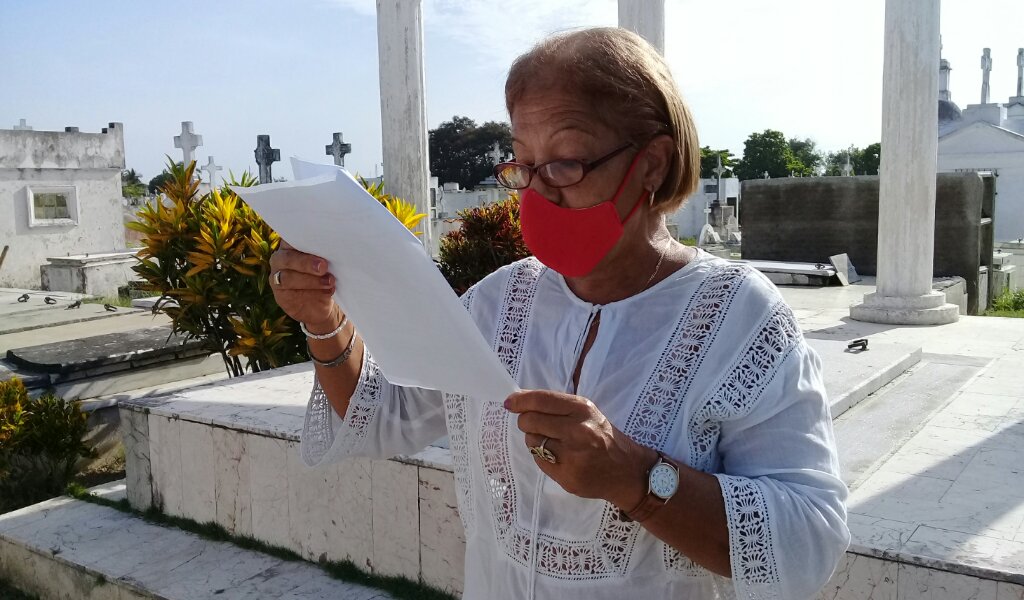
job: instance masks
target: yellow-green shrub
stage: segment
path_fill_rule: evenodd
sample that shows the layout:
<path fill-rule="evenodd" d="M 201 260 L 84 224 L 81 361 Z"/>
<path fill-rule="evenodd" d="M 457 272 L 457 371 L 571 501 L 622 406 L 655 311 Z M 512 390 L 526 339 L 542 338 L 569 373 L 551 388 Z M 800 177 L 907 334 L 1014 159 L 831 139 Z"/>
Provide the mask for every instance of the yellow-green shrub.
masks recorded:
<path fill-rule="evenodd" d="M 143 234 L 140 263 L 132 268 L 147 282 L 147 288 L 162 298 L 153 308 L 171 316 L 175 331 L 204 341 L 211 351 L 221 354 L 230 376 L 240 376 L 245 370 L 260 371 L 307 360 L 304 338 L 298 325 L 277 304 L 269 287 L 270 257 L 280 244 L 280 237 L 238 196 L 227 187 L 198 196 L 199 181 L 194 178 L 195 162 L 181 166 L 168 159 L 169 178 L 161 189 L 164 199 L 145 206 L 138 213 L 138 221 L 126 226 Z M 424 217 L 409 210 L 411 205 L 383 193 L 383 187 L 378 185 L 369 191 L 411 230 Z M 237 186 L 255 186 L 256 180 L 246 172 L 238 181 L 231 175 L 231 184 Z M 178 306 L 169 306 L 165 300 L 175 300 Z"/>
<path fill-rule="evenodd" d="M 5 512 L 61 494 L 75 472 L 75 465 L 79 458 L 92 456 L 93 452 L 82 442 L 87 430 L 86 417 L 75 403 L 66 402 L 52 394 L 45 394 L 37 398 L 30 398 L 22 382 L 16 378 L 0 383 L 0 512 Z"/>

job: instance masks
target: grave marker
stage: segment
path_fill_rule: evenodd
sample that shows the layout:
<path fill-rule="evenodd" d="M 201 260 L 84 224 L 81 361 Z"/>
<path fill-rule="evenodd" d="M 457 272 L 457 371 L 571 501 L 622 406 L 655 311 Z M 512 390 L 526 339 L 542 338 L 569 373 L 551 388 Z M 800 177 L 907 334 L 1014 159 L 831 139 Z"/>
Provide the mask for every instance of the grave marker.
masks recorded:
<path fill-rule="evenodd" d="M 209 156 L 207 165 L 201 167 L 202 170 L 206 172 L 208 177 L 211 188 L 216 188 L 216 172 L 224 169 L 222 167 L 215 164 L 213 156 Z"/>
<path fill-rule="evenodd" d="M 343 134 L 340 132 L 333 132 L 333 140 L 331 144 L 325 146 L 326 154 L 333 157 L 335 166 L 345 167 L 345 156 L 351 152 L 352 148 L 351 144 L 343 142 Z"/>
<path fill-rule="evenodd" d="M 174 137 L 174 147 L 182 150 L 183 154 L 183 163 L 186 168 L 194 159 L 194 150 L 198 147 L 203 145 L 203 141 L 202 136 L 194 133 L 193 128 L 193 123 L 187 121 L 181 123 L 181 134 Z"/>
<path fill-rule="evenodd" d="M 273 181 L 271 167 L 274 162 L 280 161 L 280 150 L 271 148 L 270 139 L 270 135 L 257 135 L 257 146 L 254 152 L 256 162 L 259 167 L 259 179 L 261 184 L 271 183 Z"/>
<path fill-rule="evenodd" d="M 988 104 L 990 99 L 990 74 L 992 67 L 991 51 L 990 48 L 984 48 L 982 57 L 981 58 L 981 66 L 983 73 L 981 97 L 981 104 Z"/>

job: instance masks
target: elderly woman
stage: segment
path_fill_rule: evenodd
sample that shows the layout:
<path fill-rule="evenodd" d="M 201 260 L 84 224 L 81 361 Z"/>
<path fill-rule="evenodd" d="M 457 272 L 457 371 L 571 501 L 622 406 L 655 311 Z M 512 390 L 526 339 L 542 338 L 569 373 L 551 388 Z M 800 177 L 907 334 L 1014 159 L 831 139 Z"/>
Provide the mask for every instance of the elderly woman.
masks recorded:
<path fill-rule="evenodd" d="M 322 259 L 285 247 L 273 257 L 273 289 L 283 309 L 304 324 L 317 375 L 300 444 L 304 462 L 312 466 L 352 456 L 386 457 L 416 451 L 448 433 L 455 469 L 459 511 L 466 533 L 465 598 L 778 598 L 811 598 L 828 579 L 848 544 L 845 501 L 819 359 L 805 342 L 791 312 L 773 285 L 757 272 L 676 242 L 664 219 L 694 191 L 699 177 L 699 147 L 693 121 L 662 57 L 636 34 L 613 28 L 582 30 L 550 37 L 514 61 L 505 87 L 511 121 L 515 160 L 495 167 L 499 183 L 520 191 L 522 236 L 535 256 L 500 269 L 470 289 L 462 299 L 480 330 L 523 390 L 508 398 L 471 398 L 388 383 L 355 329 L 330 297 L 336 283 Z"/>

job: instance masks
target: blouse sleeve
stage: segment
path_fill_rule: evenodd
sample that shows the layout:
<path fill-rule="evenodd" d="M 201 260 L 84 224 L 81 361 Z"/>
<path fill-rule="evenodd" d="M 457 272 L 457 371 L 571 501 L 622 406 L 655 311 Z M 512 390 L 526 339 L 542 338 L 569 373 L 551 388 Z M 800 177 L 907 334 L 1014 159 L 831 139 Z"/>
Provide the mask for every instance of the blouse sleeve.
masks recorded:
<path fill-rule="evenodd" d="M 304 425 L 300 440 L 300 454 L 305 465 L 311 467 L 336 462 L 348 457 L 388 458 L 402 454 L 412 454 L 444 436 L 446 432 L 442 394 L 438 391 L 398 386 L 387 381 L 369 352 L 364 352 L 361 374 L 343 420 L 334 410 L 316 376 L 307 408 Z"/>
<path fill-rule="evenodd" d="M 447 434 L 443 393 L 439 391 L 394 385 L 384 377 L 370 352 L 364 350 L 363 364 L 359 380 L 350 400 L 346 415 L 342 419 L 334 410 L 316 377 L 307 407 L 304 425 L 300 439 L 300 454 L 305 465 L 311 467 L 334 462 L 350 457 L 388 458 L 402 454 L 413 454 Z M 464 307 L 473 314 L 473 301 L 478 285 L 470 288 L 461 298 Z"/>
<path fill-rule="evenodd" d="M 722 422 L 719 448 L 723 471 L 717 475 L 724 499 L 729 530 L 732 580 L 738 598 L 804 599 L 813 597 L 827 581 L 850 543 L 845 502 L 849 491 L 841 479 L 830 411 L 821 375 L 821 360 L 797 332 L 789 344 L 776 344 L 773 349 L 780 354 L 779 366 L 747 413 Z"/>

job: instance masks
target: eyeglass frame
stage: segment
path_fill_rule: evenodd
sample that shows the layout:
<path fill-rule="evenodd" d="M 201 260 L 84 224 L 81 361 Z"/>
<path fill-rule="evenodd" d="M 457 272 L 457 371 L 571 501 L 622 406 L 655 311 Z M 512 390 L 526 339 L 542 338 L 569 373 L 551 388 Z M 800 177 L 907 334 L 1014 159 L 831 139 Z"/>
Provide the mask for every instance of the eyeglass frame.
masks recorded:
<path fill-rule="evenodd" d="M 636 148 L 635 142 L 627 142 L 599 158 L 590 161 L 583 159 L 571 159 L 567 158 L 557 159 L 533 166 L 514 161 L 506 161 L 496 164 L 493 169 L 493 173 L 499 185 L 507 189 L 520 190 L 528 188 L 536 174 L 546 185 L 556 189 L 569 187 L 582 182 L 589 173 L 603 164 L 630 148 Z M 580 164 L 582 168 L 582 174 L 579 180 L 572 183 L 561 185 L 552 185 L 538 170 L 548 165 L 560 162 L 572 162 Z M 515 165 L 526 169 L 529 174 L 526 184 L 521 187 L 511 187 L 501 183 L 500 171 L 507 165 Z"/>

